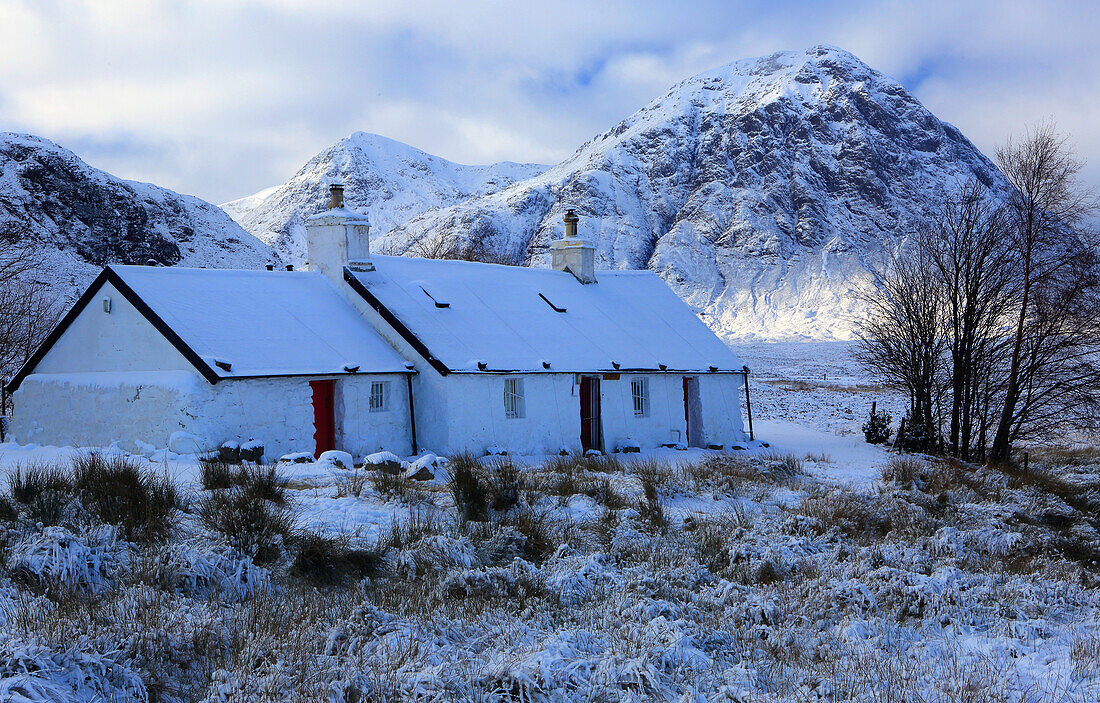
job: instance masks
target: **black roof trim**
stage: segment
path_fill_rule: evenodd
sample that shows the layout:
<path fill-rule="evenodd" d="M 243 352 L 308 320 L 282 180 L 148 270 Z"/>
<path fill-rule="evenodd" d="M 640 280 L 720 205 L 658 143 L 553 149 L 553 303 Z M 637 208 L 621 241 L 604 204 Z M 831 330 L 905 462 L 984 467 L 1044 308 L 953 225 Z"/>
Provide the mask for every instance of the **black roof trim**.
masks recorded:
<path fill-rule="evenodd" d="M 379 314 L 388 325 L 393 329 L 443 377 L 453 372 L 441 361 L 432 355 L 424 343 L 408 328 L 376 297 L 355 276 L 346 266 L 343 271 L 345 280 L 357 294 L 361 296 L 367 304 Z"/>
<path fill-rule="evenodd" d="M 109 265 L 97 277 L 23 366 L 6 387 L 7 392 L 14 392 L 26 377 L 31 374 L 36 367 L 74 321 L 93 299 L 105 283 L 109 283 L 155 327 L 195 368 L 210 384 L 215 384 L 221 379 L 215 371 L 161 319 Z"/>

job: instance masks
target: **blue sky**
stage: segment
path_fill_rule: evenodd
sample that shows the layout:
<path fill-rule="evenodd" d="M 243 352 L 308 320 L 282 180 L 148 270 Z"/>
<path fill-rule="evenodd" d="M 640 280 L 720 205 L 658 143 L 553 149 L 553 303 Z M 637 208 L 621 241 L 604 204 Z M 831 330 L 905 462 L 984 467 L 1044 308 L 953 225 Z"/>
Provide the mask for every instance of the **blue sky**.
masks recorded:
<path fill-rule="evenodd" d="M 878 69 L 900 80 L 940 118 L 956 125 L 987 153 L 1029 123 L 1054 117 L 1089 162 L 1085 176 L 1089 184 L 1100 184 L 1100 134 L 1094 126 L 1100 113 L 1100 2 L 921 2 L 521 2 L 274 0 L 180 0 L 129 2 L 110 0 L 0 0 L 0 130 L 31 132 L 55 140 L 101 169 L 221 202 L 285 181 L 316 152 L 356 130 L 376 132 L 462 163 L 507 160 L 553 163 L 686 77 L 736 59 L 825 43 L 843 47 Z"/>

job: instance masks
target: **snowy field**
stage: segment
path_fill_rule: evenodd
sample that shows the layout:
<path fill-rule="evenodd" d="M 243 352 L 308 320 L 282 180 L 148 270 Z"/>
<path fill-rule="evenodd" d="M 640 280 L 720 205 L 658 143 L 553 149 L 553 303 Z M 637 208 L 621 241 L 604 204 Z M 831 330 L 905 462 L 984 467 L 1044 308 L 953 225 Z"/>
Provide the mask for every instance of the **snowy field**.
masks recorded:
<path fill-rule="evenodd" d="M 143 470 L 177 483 L 186 503 L 167 538 L 133 537 L 99 523 L 89 497 L 75 489 L 60 503 L 20 494 L 2 502 L 4 568 L 0 574 L 0 701 L 366 701 L 1099 701 L 1100 695 L 1100 451 L 1037 455 L 1038 472 L 993 473 L 919 459 L 906 461 L 863 443 L 859 428 L 874 401 L 900 418 L 899 399 L 866 381 L 848 359 L 848 343 L 748 344 L 736 349 L 753 369 L 751 390 L 757 442 L 747 452 L 666 451 L 611 460 L 535 457 L 420 461 L 435 476 L 419 482 L 371 465 L 356 469 L 329 462 L 278 465 L 285 484 L 268 489 L 254 525 L 273 516 L 267 542 L 240 543 L 240 529 L 209 510 L 240 487 L 205 491 L 214 473 L 189 456 L 132 457 Z M 79 449 L 0 445 L 0 471 L 79 462 Z"/>

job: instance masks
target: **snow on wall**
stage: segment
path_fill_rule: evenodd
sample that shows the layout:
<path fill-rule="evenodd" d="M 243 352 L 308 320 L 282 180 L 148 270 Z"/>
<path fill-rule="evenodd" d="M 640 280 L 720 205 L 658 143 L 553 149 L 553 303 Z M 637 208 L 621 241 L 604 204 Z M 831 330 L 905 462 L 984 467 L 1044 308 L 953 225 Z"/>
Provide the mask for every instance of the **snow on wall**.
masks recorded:
<path fill-rule="evenodd" d="M 309 377 L 226 380 L 214 386 L 192 372 L 164 371 L 139 373 L 32 374 L 26 378 L 15 395 L 16 410 L 11 428 L 16 442 L 66 446 L 107 446 L 114 442 L 127 451 L 141 451 L 149 445 L 157 449 L 167 448 L 174 432 L 193 434 L 202 449 L 213 449 L 228 440 L 244 441 L 257 440 L 265 446 L 265 457 L 270 460 L 295 451 L 314 451 L 314 415 Z M 405 454 L 412 452 L 408 436 L 408 404 L 403 375 L 336 378 L 337 443 L 339 447 L 359 456 L 383 448 Z M 369 413 L 370 382 L 377 380 L 390 382 L 390 410 Z"/>
<path fill-rule="evenodd" d="M 191 371 L 162 371 L 139 373 L 34 374 L 27 376 L 14 395 L 15 411 L 12 421 L 13 438 L 18 443 L 66 446 L 107 446 L 117 440 L 124 449 L 137 450 L 136 440 L 164 447 L 174 431 L 192 432 L 207 400 L 207 382 Z"/>

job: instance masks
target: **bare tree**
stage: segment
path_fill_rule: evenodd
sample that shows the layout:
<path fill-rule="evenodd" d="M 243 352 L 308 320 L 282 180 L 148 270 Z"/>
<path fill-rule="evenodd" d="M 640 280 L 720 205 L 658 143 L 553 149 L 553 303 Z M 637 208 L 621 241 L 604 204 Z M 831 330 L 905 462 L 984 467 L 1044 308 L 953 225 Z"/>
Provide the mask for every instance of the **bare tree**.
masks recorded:
<path fill-rule="evenodd" d="M 898 436 L 898 441 L 922 450 L 939 441 L 937 410 L 940 391 L 943 387 L 944 359 L 948 344 L 944 321 L 944 295 L 926 251 L 918 246 L 911 246 L 904 252 L 895 254 L 885 267 L 873 273 L 875 286 L 862 296 L 868 311 L 857 331 L 859 339 L 855 353 L 856 360 L 892 386 L 907 391 L 910 404 L 906 436 Z"/>
<path fill-rule="evenodd" d="M 1010 317 L 1017 271 L 1011 249 L 1003 235 L 1007 214 L 981 183 L 974 180 L 963 185 L 954 196 L 948 197 L 940 210 L 918 234 L 916 245 L 931 265 L 930 275 L 938 276 L 950 346 L 950 389 L 949 453 L 967 460 L 984 456 L 984 435 L 989 425 L 989 409 L 1001 385 L 996 381 L 1006 347 L 1003 331 Z"/>
<path fill-rule="evenodd" d="M 27 360 L 56 324 L 58 317 L 57 305 L 44 284 L 33 277 L 36 261 L 31 247 L 16 239 L 15 232 L 0 232 L 0 382 L 6 381 Z M 7 408 L 0 408 L 1 415 Z"/>
<path fill-rule="evenodd" d="M 998 165 L 1013 189 L 1006 208 L 1009 216 L 1008 239 L 1019 266 L 1009 363 L 1003 400 L 989 459 L 999 464 L 1008 460 L 1011 443 L 1041 424 L 1072 419 L 1083 407 L 1081 398 L 1095 394 L 1100 376 L 1097 367 L 1100 345 L 1100 306 L 1096 306 L 1098 282 L 1095 245 L 1081 226 L 1095 205 L 1091 194 L 1078 186 L 1077 177 L 1083 165 L 1051 122 L 1029 129 L 1020 142 L 1009 141 L 997 154 Z"/>

